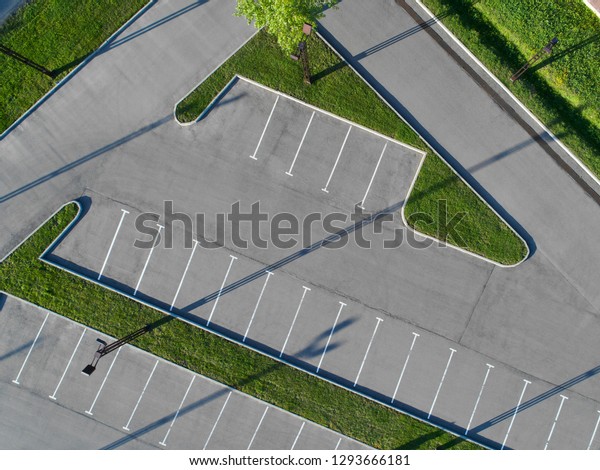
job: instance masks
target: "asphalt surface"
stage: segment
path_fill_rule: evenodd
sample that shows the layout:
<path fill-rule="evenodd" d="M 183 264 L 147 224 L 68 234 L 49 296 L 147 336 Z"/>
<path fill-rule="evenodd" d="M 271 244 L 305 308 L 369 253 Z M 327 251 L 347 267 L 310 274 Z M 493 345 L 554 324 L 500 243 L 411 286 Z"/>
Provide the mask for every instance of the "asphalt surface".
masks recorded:
<path fill-rule="evenodd" d="M 394 405 L 449 427 L 495 447 L 536 448 L 597 448 L 594 431 L 600 405 L 596 357 L 598 330 L 598 256 L 593 235 L 600 227 L 597 203 L 547 152 L 548 146 L 566 162 L 570 162 L 559 147 L 542 136 L 542 147 L 514 117 L 514 111 L 533 130 L 537 125 L 519 110 L 505 111 L 509 98 L 458 49 L 461 64 L 428 33 L 438 27 L 422 29 L 408 11 L 390 0 L 377 0 L 377 6 L 345 0 L 322 21 L 326 36 L 390 102 L 430 141 L 529 242 L 533 256 L 517 268 L 504 269 L 448 248 L 415 249 L 405 244 L 397 250 L 363 250 L 350 244 L 341 250 L 319 250 L 295 259 L 270 277 L 247 340 L 278 357 L 292 324 L 284 358 L 315 372 L 341 301 L 346 303 L 324 361 L 323 374 L 335 381 L 384 401 L 396 394 Z M 197 125 L 182 129 L 172 119 L 172 105 L 252 33 L 243 20 L 232 18 L 233 2 L 158 2 L 115 42 L 119 45 L 98 56 L 0 143 L 4 166 L 0 246 L 5 254 L 62 203 L 84 194 L 90 210 L 55 254 L 64 264 L 92 277 L 100 271 L 123 208 L 129 211 L 128 221 L 141 212 L 160 212 L 163 199 L 171 199 L 180 211 L 216 213 L 239 199 L 247 206 L 258 199 L 270 208 L 299 214 L 335 208 L 346 213 L 359 201 L 382 145 L 375 139 L 363 149 L 371 158 L 369 173 L 341 158 L 328 194 L 321 190 L 329 172 L 345 130 L 340 126 L 315 142 L 326 157 L 303 169 L 301 154 L 291 183 L 284 175 L 310 114 L 286 106 L 259 148 L 267 153 L 250 160 L 275 97 L 252 91 L 218 108 Z M 264 273 L 223 296 L 215 310 L 214 327 L 240 341 L 266 281 L 264 270 L 288 252 L 250 249 L 232 265 L 233 280 L 258 272 Z M 228 266 L 232 246 L 206 254 L 205 266 L 192 265 L 173 308 L 206 322 Z M 149 264 L 139 295 L 168 310 L 191 252 L 188 248 Z M 146 258 L 131 251 L 131 232 L 122 229 L 101 280 L 131 294 Z M 399 189 L 374 183 L 374 209 L 390 201 L 400 204 L 406 195 L 400 167 L 382 173 Z M 500 103 L 472 77 L 474 72 L 506 102 Z M 311 288 L 303 301 L 316 303 L 297 310 L 305 287 Z"/>
<path fill-rule="evenodd" d="M 189 214 L 204 213 L 209 239 L 215 238 L 217 213 L 229 214 L 232 202 L 239 201 L 246 212 L 256 200 L 266 214 L 290 213 L 302 219 L 311 214 L 349 213 L 364 192 L 385 139 L 355 128 L 348 133 L 348 123 L 316 113 L 290 176 L 286 173 L 312 113 L 312 109 L 240 80 L 199 124 L 162 130 L 149 138 L 138 139 L 128 154 L 144 156 L 143 167 L 136 158 L 105 163 L 103 177 L 81 198 L 86 214 L 48 258 L 51 262 L 170 312 L 333 381 L 455 430 L 488 444 L 542 448 L 562 394 L 570 399 L 552 437 L 553 448 L 576 448 L 589 439 L 597 406 L 580 378 L 562 389 L 527 376 L 460 344 L 475 305 L 495 272 L 508 271 L 448 247 L 419 249 L 406 243 L 395 249 L 384 249 L 382 244 L 402 222 L 384 226 L 379 235 L 372 223 L 348 234 L 344 248 L 283 248 L 234 245 L 227 228 L 219 248 L 194 243 L 202 228 L 171 219 L 163 213 L 162 201 L 173 198 L 175 210 Z M 422 156 L 389 141 L 364 207 L 374 213 L 404 201 Z M 160 214 L 161 240 L 152 251 L 135 247 L 134 241 L 143 239 L 134 222 L 143 211 Z M 516 426 L 510 425 L 525 379 L 529 382 Z M 345 136 L 349 135 L 326 193 L 323 189 Z M 310 232 L 313 243 L 325 239 L 326 233 L 315 224 Z M 371 249 L 360 248 L 354 236 L 359 233 L 373 244 Z M 265 225 L 259 231 L 264 240 L 272 239 Z M 242 238 L 249 239 L 251 227 L 241 227 Z M 164 166 L 164 154 L 179 164 Z M 437 268 L 423 271 L 426 258 Z M 167 232 L 173 232 L 172 248 L 167 247 Z M 117 175 L 134 175 L 124 185 Z M 590 416 L 589 427 L 580 427 L 580 420 Z"/>
<path fill-rule="evenodd" d="M 168 362 L 128 345 L 101 359 L 95 372 L 89 377 L 81 373 L 82 368 L 90 362 L 97 347 L 96 337 L 110 343 L 115 339 L 11 297 L 4 297 L 0 315 L 0 388 L 2 392 L 0 437 L 1 449 L 249 449 L 366 449 L 364 445 Z"/>
<path fill-rule="evenodd" d="M 14 11 L 16 11 L 20 6 L 24 4 L 26 0 L 4 0 L 0 6 L 0 25 L 2 25 Z"/>

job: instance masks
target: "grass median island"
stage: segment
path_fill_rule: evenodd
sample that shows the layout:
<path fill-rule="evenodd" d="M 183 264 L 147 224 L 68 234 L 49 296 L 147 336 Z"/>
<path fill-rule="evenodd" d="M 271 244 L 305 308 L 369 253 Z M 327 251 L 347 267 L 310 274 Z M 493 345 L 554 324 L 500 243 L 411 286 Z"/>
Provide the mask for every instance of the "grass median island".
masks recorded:
<path fill-rule="evenodd" d="M 405 215 L 411 222 L 411 214 L 426 213 L 431 222 L 414 225 L 418 230 L 436 238 L 445 238 L 443 216 L 439 211 L 440 201 L 445 201 L 447 209 L 446 221 L 459 213 L 466 214 L 457 228 L 462 240 L 453 239 L 451 232 L 447 237 L 448 242 L 503 264 L 511 265 L 518 262 L 526 256 L 527 250 L 521 239 L 459 178 L 433 153 L 413 130 L 399 118 L 390 107 L 377 96 L 351 68 L 347 67 L 329 47 L 315 35 L 310 37 L 308 46 L 313 82 L 311 86 L 304 85 L 302 68 L 283 53 L 273 37 L 261 30 L 246 44 L 184 99 L 176 108 L 176 116 L 182 122 L 193 122 L 234 76 L 238 74 L 413 146 L 429 152 L 406 206 Z"/>
<path fill-rule="evenodd" d="M 0 54 L 0 133 L 4 131 L 67 74 L 80 63 L 138 11 L 150 0 L 33 0 L 23 6 L 0 27 L 0 44 L 16 52 L 53 73 L 52 78 L 4 54 Z"/>
<path fill-rule="evenodd" d="M 580 0 L 538 0 L 534 1 L 512 0 L 421 0 L 486 66 L 497 77 L 556 135 L 598 176 L 600 176 L 600 68 L 598 61 L 600 56 L 600 19 Z M 545 55 L 516 82 L 512 85 L 509 79 L 524 63 L 555 36 L 560 39 L 551 56 Z"/>
<path fill-rule="evenodd" d="M 137 340 L 134 344 L 154 354 L 296 414 L 378 448 L 385 449 L 431 449 L 435 448 L 478 449 L 478 446 L 343 389 L 181 321 L 167 317 L 157 311 L 39 260 L 39 256 L 62 232 L 77 215 L 78 208 L 74 203 L 66 206 L 27 240 L 0 265 L 0 290 L 11 294 L 115 337 L 121 337 L 145 325 L 169 318 L 157 329 Z"/>

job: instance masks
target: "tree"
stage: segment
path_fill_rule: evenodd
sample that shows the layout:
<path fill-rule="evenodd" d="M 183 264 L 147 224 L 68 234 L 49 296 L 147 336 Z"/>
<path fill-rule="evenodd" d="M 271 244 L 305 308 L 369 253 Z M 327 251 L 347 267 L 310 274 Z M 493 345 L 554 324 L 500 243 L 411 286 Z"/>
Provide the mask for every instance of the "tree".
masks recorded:
<path fill-rule="evenodd" d="M 253 21 L 257 29 L 265 27 L 269 33 L 274 35 L 283 51 L 289 54 L 295 51 L 298 45 L 304 38 L 302 31 L 303 24 L 307 23 L 316 28 L 316 21 L 324 16 L 323 10 L 336 4 L 340 0 L 238 0 L 235 16 L 245 16 L 251 24 Z"/>

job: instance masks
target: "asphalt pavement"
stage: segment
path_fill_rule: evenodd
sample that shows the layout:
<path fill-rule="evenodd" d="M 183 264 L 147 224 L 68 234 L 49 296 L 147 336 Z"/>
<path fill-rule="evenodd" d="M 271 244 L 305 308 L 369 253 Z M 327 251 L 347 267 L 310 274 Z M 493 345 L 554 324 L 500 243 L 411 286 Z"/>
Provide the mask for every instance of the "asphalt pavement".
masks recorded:
<path fill-rule="evenodd" d="M 250 333 L 274 333 L 269 339 L 252 339 L 277 354 L 289 331 L 290 358 L 315 370 L 315 362 L 341 301 L 347 304 L 339 321 L 353 321 L 353 328 L 345 324 L 339 341 L 352 349 L 347 357 L 341 345 L 326 354 L 326 377 L 385 401 L 398 389 L 398 407 L 472 437 L 497 447 L 536 448 L 597 448 L 594 431 L 600 405 L 596 352 L 599 329 L 598 253 L 594 241 L 600 227 L 598 204 L 590 194 L 598 189 L 583 176 L 577 181 L 563 169 L 565 164 L 578 171 L 562 150 L 463 52 L 435 24 L 423 29 L 414 14 L 427 18 L 414 2 L 345 0 L 322 21 L 324 35 L 391 104 L 523 235 L 530 245 L 532 256 L 518 268 L 501 268 L 449 248 L 414 249 L 405 244 L 391 255 L 382 249 L 366 252 L 351 244 L 342 250 L 318 251 L 287 264 L 285 276 L 273 274 L 269 289 L 282 277 L 287 285 L 264 304 L 286 313 Z M 382 146 L 376 138 L 367 146 L 371 170 L 355 165 L 327 180 L 336 156 L 335 150 L 309 168 L 302 168 L 302 154 L 292 183 L 283 177 L 310 115 L 290 106 L 258 149 L 270 152 L 251 160 L 275 97 L 251 93 L 222 107 L 200 124 L 183 129 L 172 118 L 173 105 L 253 33 L 244 20 L 232 17 L 234 2 L 173 1 L 159 1 L 0 142 L 2 159 L 0 252 L 4 255 L 63 203 L 82 195 L 91 199 L 91 209 L 72 233 L 73 244 L 63 246 L 62 258 L 87 274 L 98 274 L 123 208 L 133 213 L 158 212 L 167 198 L 183 211 L 221 211 L 237 199 L 249 203 L 259 200 L 274 210 L 307 211 L 335 208 L 346 213 L 360 200 Z M 169 309 L 191 251 L 174 254 L 140 292 L 161 307 Z M 247 293 L 221 312 L 239 312 L 228 317 L 220 313 L 229 294 L 215 311 L 224 332 L 239 340 L 264 284 L 266 274 L 246 284 Z M 185 282 L 173 308 L 193 314 L 195 302 L 219 290 L 232 253 L 223 252 L 209 277 L 211 289 L 187 290 Z M 106 279 L 131 294 L 144 261 L 138 255 L 109 259 Z M 384 176 L 398 178 L 399 188 L 375 184 L 374 203 L 401 202 L 406 194 L 403 172 L 393 167 Z M 311 288 L 304 301 L 322 296 L 330 305 L 311 323 L 301 328 L 304 310 L 293 320 L 305 286 Z M 250 275 L 281 259 L 282 251 L 248 251 L 243 268 Z M 334 126 L 337 133 L 319 140 L 323 148 L 341 145 L 345 129 Z M 299 352 L 316 339 L 311 360 L 299 359 Z M 237 128 L 228 108 L 246 112 Z M 233 134 L 225 134 L 222 119 L 229 111 Z M 198 317 L 206 322 L 214 303 L 205 305 Z"/>

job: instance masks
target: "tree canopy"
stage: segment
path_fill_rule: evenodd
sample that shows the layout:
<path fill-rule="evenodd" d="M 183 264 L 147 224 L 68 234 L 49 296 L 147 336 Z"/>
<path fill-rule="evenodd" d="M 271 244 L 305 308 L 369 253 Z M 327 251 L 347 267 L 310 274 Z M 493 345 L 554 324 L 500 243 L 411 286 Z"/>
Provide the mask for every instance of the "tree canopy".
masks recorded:
<path fill-rule="evenodd" d="M 265 27 L 269 33 L 275 36 L 280 47 L 287 53 L 293 53 L 304 36 L 302 30 L 304 22 L 316 27 L 318 19 L 324 17 L 324 8 L 334 6 L 340 0 L 238 0 L 235 16 L 243 16 L 247 18 L 249 23 L 254 22 L 256 29 Z"/>

